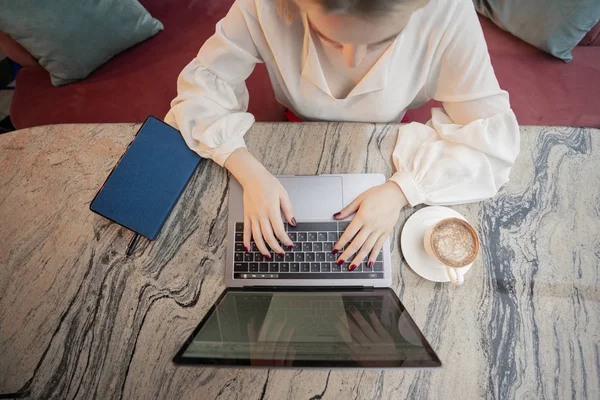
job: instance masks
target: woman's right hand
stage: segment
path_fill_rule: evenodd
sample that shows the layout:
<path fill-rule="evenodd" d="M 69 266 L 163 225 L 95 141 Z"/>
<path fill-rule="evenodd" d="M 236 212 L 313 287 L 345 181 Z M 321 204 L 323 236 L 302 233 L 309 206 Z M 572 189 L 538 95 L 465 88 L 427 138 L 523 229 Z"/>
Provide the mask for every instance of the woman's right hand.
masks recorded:
<path fill-rule="evenodd" d="M 240 148 L 230 155 L 224 165 L 236 178 L 243 188 L 244 216 L 244 244 L 246 251 L 250 251 L 252 238 L 261 253 L 266 257 L 270 257 L 270 249 L 282 256 L 285 252 L 279 242 L 289 249 L 293 248 L 293 243 L 286 232 L 281 215 L 282 211 L 287 222 L 295 227 L 296 223 L 288 194 L 279 181 L 255 158 L 244 148 Z"/>

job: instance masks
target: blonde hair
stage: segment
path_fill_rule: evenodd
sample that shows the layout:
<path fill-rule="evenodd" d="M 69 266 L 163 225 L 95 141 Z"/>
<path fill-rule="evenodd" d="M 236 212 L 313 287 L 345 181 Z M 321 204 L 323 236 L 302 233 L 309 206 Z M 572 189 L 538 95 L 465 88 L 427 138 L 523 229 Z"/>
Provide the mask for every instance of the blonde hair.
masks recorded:
<path fill-rule="evenodd" d="M 429 0 L 313 0 L 322 6 L 328 13 L 344 15 L 350 14 L 371 15 L 384 15 L 399 4 L 414 3 L 421 3 L 426 4 Z M 287 23 L 292 23 L 299 13 L 299 9 L 294 0 L 275 0 L 277 12 Z"/>

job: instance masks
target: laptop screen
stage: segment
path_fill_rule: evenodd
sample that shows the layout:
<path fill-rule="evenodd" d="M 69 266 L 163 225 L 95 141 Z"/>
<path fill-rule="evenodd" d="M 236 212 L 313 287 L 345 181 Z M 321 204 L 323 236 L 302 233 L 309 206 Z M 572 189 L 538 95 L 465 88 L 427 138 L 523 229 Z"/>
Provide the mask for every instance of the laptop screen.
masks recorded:
<path fill-rule="evenodd" d="M 436 367 L 442 364 L 395 294 L 391 289 L 377 289 L 350 291 L 294 291 L 286 290 L 264 291 L 251 291 L 227 289 L 201 322 L 176 356 L 174 362 L 180 364 L 222 365 L 235 366 L 346 367 Z"/>

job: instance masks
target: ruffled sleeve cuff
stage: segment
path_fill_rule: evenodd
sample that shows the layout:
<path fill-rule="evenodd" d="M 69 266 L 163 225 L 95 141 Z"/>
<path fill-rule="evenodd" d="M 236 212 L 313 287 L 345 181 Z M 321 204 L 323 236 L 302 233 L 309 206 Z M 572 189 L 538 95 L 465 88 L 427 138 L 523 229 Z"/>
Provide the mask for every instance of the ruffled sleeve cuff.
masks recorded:
<path fill-rule="evenodd" d="M 392 175 L 389 180 L 394 182 L 400 187 L 404 194 L 411 207 L 413 207 L 417 205 L 425 202 L 425 197 L 415 181 L 412 176 L 405 171 L 398 171 Z"/>
<path fill-rule="evenodd" d="M 232 137 L 231 139 L 215 150 L 212 156 L 212 159 L 221 166 L 225 166 L 224 165 L 228 158 L 233 152 L 239 148 L 247 148 L 243 137 Z"/>

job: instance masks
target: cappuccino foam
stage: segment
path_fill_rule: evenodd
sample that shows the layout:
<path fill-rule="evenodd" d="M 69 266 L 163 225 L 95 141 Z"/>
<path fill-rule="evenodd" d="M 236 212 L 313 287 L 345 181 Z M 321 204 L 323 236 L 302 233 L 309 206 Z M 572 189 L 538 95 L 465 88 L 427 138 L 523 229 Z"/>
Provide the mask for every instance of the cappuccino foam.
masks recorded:
<path fill-rule="evenodd" d="M 459 268 L 467 265 L 474 261 L 477 254 L 477 239 L 474 235 L 469 226 L 460 220 L 456 219 L 449 219 L 441 222 L 437 225 L 432 233 L 431 240 L 431 245 L 433 251 L 440 261 L 446 265 Z"/>

